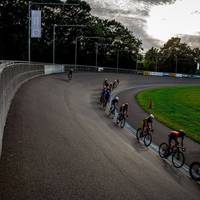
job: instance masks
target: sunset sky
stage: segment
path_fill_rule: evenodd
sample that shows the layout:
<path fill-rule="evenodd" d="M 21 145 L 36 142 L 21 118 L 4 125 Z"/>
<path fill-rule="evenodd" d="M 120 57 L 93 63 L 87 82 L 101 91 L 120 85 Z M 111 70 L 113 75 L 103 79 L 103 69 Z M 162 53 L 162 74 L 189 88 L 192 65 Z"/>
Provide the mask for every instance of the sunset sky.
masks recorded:
<path fill-rule="evenodd" d="M 161 45 L 173 36 L 178 36 L 182 38 L 182 40 L 193 47 L 200 47 L 200 0 L 86 0 L 90 5 L 92 9 L 92 14 L 100 17 L 101 18 L 114 19 L 120 22 L 129 28 L 129 30 L 133 32 L 133 34 L 142 39 L 144 48 L 147 49 L 153 47 L 151 46 L 158 47 Z"/>

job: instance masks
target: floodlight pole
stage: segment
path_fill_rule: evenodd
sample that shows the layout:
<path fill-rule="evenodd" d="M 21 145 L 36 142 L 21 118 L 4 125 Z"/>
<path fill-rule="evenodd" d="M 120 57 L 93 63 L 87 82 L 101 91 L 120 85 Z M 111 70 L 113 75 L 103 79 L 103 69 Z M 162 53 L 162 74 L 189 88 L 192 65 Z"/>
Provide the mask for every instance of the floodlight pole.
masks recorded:
<path fill-rule="evenodd" d="M 55 64 L 55 31 L 56 25 L 54 23 L 53 30 L 53 64 Z"/>
<path fill-rule="evenodd" d="M 119 48 L 117 51 L 117 71 L 118 73 L 119 63 Z"/>
<path fill-rule="evenodd" d="M 28 5 L 28 60 L 30 64 L 31 58 L 30 50 L 31 48 L 31 38 L 30 34 L 31 34 L 30 24 L 31 16 L 30 17 L 31 13 L 30 15 L 31 11 L 30 13 L 31 9 L 31 3 L 29 0 Z"/>
<path fill-rule="evenodd" d="M 75 70 L 76 72 L 77 64 L 77 43 L 78 37 L 76 37 L 75 44 Z"/>
<path fill-rule="evenodd" d="M 155 70 L 157 73 L 158 69 L 158 57 L 156 55 L 156 64 L 155 68 L 156 66 Z"/>
<path fill-rule="evenodd" d="M 175 55 L 176 61 L 176 68 L 175 72 L 177 73 L 177 55 Z"/>
<path fill-rule="evenodd" d="M 77 38 L 76 36 L 75 45 L 75 72 L 77 68 L 77 46 L 78 38 L 85 38 L 96 39 L 100 39 L 105 37 L 95 37 L 97 36 L 86 37 L 78 36 Z M 99 47 L 96 47 L 96 67 L 97 65 L 97 52 L 98 54 L 97 50 L 98 52 L 97 48 Z"/>
<path fill-rule="evenodd" d="M 95 61 L 96 64 L 96 68 L 98 65 L 98 43 L 96 43 L 96 63 Z"/>

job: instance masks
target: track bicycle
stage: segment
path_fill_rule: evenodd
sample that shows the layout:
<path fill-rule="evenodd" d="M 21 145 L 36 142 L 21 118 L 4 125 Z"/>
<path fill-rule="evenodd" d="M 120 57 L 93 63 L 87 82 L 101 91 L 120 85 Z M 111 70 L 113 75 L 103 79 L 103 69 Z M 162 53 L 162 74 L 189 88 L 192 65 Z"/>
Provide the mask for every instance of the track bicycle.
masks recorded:
<path fill-rule="evenodd" d="M 126 118 L 124 113 L 119 113 L 116 120 L 116 124 L 122 128 L 124 128 L 126 122 Z"/>
<path fill-rule="evenodd" d="M 153 130 L 148 127 L 146 127 L 143 132 L 142 128 L 138 128 L 136 133 L 136 137 L 138 141 L 141 140 L 143 140 L 145 146 L 147 147 L 151 145 L 152 140 L 152 136 Z"/>
<path fill-rule="evenodd" d="M 177 168 L 181 168 L 184 165 L 185 161 L 185 157 L 183 152 L 185 151 L 185 148 L 184 148 L 177 144 L 176 143 L 171 145 L 170 149 L 169 146 L 167 143 L 161 143 L 159 147 L 159 154 L 161 158 L 165 158 L 166 160 L 171 154 L 172 162 L 173 166 Z"/>

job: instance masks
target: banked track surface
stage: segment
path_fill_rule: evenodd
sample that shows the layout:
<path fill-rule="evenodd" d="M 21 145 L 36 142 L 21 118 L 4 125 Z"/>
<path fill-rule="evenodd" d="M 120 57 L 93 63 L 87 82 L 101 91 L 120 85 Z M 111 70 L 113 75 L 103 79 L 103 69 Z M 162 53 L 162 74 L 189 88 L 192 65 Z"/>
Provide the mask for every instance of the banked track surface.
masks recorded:
<path fill-rule="evenodd" d="M 120 89 L 135 85 L 169 83 L 189 83 L 198 84 L 199 80 L 185 80 L 169 78 L 148 77 L 129 75 L 82 73 L 77 73 L 71 82 L 66 81 L 66 75 L 56 75 L 34 79 L 25 84 L 17 93 L 10 109 L 4 134 L 3 149 L 0 165 L 0 200 L 32 200 L 53 199 L 57 200 L 64 199 L 131 199 L 137 200 L 144 199 L 146 200 L 151 199 L 179 199 L 199 199 L 200 193 L 200 189 L 198 185 L 164 162 L 155 154 L 137 143 L 136 139 L 126 130 L 113 126 L 112 120 L 108 119 L 103 111 L 98 108 L 97 101 L 102 84 L 102 80 L 106 77 L 112 79 L 120 78 L 121 82 Z"/>

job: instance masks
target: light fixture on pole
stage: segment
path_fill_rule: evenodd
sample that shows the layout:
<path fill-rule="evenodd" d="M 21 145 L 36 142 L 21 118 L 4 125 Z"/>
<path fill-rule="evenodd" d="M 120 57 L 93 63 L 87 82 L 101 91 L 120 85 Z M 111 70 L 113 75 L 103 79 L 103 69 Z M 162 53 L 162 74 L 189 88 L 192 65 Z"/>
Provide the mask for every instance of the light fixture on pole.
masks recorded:
<path fill-rule="evenodd" d="M 77 68 L 77 43 L 79 38 L 83 38 L 96 39 L 102 39 L 105 37 L 91 36 L 78 36 L 77 38 L 76 36 L 75 45 L 75 72 Z M 97 55 L 96 56 L 96 62 L 95 60 L 97 66 Z M 97 51 L 95 52 L 97 53 Z"/>

